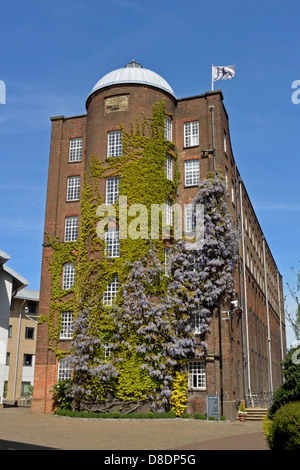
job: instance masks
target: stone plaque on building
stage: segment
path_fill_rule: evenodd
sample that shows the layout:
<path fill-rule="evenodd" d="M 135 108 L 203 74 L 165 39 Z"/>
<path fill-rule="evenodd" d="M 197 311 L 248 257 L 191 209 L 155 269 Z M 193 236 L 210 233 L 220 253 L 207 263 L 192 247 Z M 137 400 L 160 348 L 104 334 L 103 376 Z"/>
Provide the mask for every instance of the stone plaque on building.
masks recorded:
<path fill-rule="evenodd" d="M 123 95 L 124 96 L 116 96 L 108 98 L 105 101 L 105 111 L 108 113 L 127 110 L 128 106 L 128 97 Z"/>

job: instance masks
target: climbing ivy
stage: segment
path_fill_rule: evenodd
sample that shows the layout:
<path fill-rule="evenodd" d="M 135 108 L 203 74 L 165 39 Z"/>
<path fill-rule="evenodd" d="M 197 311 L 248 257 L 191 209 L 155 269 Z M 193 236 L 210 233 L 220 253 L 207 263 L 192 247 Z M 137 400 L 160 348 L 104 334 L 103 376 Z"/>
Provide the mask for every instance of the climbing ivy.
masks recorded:
<path fill-rule="evenodd" d="M 155 203 L 159 208 L 168 201 L 174 204 L 179 177 L 175 145 L 164 138 L 164 102 L 154 104 L 152 118 L 138 117 L 127 131 L 121 124 L 123 139 L 123 155 L 100 161 L 95 154 L 91 156 L 89 169 L 84 178 L 81 207 L 81 227 L 78 242 L 61 243 L 48 237 L 48 243 L 52 248 L 52 256 L 49 260 L 52 284 L 49 324 L 50 346 L 59 357 L 67 353 L 58 349 L 61 311 L 74 311 L 74 334 L 70 356 L 73 372 L 74 406 L 80 409 L 96 409 L 100 411 L 120 410 L 133 411 L 147 402 L 154 411 L 167 411 L 171 406 L 178 416 L 185 412 L 187 393 L 187 375 L 188 358 L 206 354 L 207 344 L 202 340 L 203 352 L 197 350 L 190 320 L 201 312 L 202 338 L 209 330 L 210 319 L 214 308 L 221 299 L 232 291 L 232 272 L 235 260 L 235 239 L 225 201 L 226 190 L 220 176 L 214 175 L 202 183 L 195 201 L 206 205 L 207 239 L 203 249 L 193 252 L 185 249 L 184 240 L 175 243 L 170 255 L 170 273 L 166 275 L 164 263 L 164 227 L 161 219 L 154 237 L 150 211 Z M 105 243 L 97 228 L 107 220 L 103 204 L 98 182 L 110 176 L 121 177 L 119 191 L 120 199 L 127 197 L 127 208 L 139 203 L 145 210 L 138 213 L 128 212 L 126 228 L 133 229 L 135 237 L 120 235 L 120 258 L 105 257 Z M 68 291 L 61 290 L 61 274 L 65 262 L 73 262 L 76 266 L 75 285 Z M 103 302 L 104 291 L 115 275 L 119 278 L 119 287 L 114 305 L 106 306 Z M 165 163 L 167 155 L 173 159 L 175 169 L 173 181 L 168 179 L 165 172 Z M 122 205 L 114 204 L 116 223 L 121 229 Z"/>

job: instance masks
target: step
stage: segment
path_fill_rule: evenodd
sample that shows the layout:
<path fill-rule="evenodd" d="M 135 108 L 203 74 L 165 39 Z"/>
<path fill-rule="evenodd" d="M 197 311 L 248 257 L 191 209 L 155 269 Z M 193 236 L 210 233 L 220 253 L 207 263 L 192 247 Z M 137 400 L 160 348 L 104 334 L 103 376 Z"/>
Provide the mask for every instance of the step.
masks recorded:
<path fill-rule="evenodd" d="M 249 408 L 246 408 L 247 415 L 246 420 L 262 420 L 267 416 L 268 410 L 267 408 L 251 407 L 247 407 Z M 239 419 L 239 418 L 237 414 L 237 419 Z"/>

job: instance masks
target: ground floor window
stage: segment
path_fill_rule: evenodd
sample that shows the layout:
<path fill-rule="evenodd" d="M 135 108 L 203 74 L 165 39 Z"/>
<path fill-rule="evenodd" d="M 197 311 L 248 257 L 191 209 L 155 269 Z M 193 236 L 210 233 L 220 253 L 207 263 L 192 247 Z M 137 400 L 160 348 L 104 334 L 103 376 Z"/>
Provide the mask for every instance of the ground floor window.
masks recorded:
<path fill-rule="evenodd" d="M 63 358 L 59 360 L 58 373 L 58 381 L 69 380 L 71 379 L 71 370 L 70 363 L 68 359 L 69 358 Z"/>
<path fill-rule="evenodd" d="M 32 389 L 31 382 L 22 382 L 21 387 L 21 398 L 26 398 L 30 397 L 32 393 Z"/>
<path fill-rule="evenodd" d="M 188 384 L 189 388 L 196 389 L 205 389 L 206 387 L 206 380 L 205 361 L 194 361 L 189 363 L 188 374 Z"/>

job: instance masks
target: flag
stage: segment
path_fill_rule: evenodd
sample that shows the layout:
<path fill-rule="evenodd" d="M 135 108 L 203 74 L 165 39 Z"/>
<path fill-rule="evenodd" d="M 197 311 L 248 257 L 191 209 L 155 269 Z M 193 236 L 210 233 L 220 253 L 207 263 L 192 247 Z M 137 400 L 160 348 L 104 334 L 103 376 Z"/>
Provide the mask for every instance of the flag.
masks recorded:
<path fill-rule="evenodd" d="M 213 86 L 214 81 L 221 80 L 225 80 L 232 79 L 235 75 L 235 67 L 236 66 L 233 65 L 229 66 L 212 66 L 212 84 Z"/>

